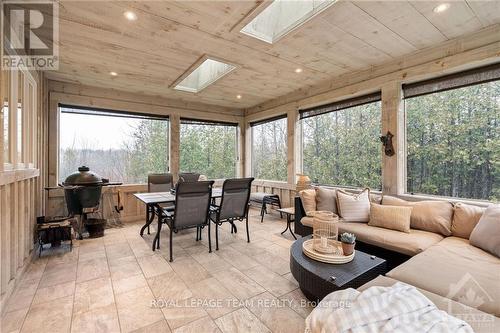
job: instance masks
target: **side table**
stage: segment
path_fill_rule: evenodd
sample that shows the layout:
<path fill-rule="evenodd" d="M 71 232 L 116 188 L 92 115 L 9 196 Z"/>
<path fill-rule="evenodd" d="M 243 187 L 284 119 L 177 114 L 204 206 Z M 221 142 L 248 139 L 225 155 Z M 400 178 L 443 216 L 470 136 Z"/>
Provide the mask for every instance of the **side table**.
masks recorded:
<path fill-rule="evenodd" d="M 280 233 L 283 234 L 288 230 L 289 230 L 294 239 L 298 239 L 297 238 L 292 230 L 291 225 L 292 222 L 294 222 L 294 218 L 293 217 L 295 213 L 295 211 L 294 207 L 291 207 L 287 208 L 280 208 L 276 210 L 286 215 L 287 221 L 287 225 L 285 230 Z"/>

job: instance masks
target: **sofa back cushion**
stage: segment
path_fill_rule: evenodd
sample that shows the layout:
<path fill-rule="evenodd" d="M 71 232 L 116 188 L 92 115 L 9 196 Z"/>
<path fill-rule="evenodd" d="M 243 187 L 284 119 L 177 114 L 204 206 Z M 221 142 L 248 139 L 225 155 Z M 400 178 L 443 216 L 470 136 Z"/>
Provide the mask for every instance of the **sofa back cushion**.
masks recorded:
<path fill-rule="evenodd" d="M 337 202 L 338 212 L 341 217 L 347 222 L 369 222 L 370 206 L 370 196 L 369 189 L 365 189 L 360 194 L 354 194 L 348 193 L 339 189 L 337 192 Z"/>
<path fill-rule="evenodd" d="M 336 215 L 338 213 L 337 204 L 337 189 L 331 189 L 320 187 L 316 187 L 316 209 L 319 211 L 328 211 L 332 212 Z"/>
<path fill-rule="evenodd" d="M 486 208 L 466 204 L 462 203 L 456 203 L 454 206 L 454 210 L 452 226 L 451 230 L 453 236 L 469 239 L 470 235 L 472 231 L 479 221 L 484 212 Z"/>
<path fill-rule="evenodd" d="M 410 202 L 391 196 L 384 196 L 382 200 L 382 205 L 401 206 L 409 206 L 413 207 L 411 215 L 411 228 L 423 230 L 438 233 L 444 236 L 451 236 L 451 227 L 453 215 L 453 206 L 451 203 L 444 201 L 428 201 Z"/>
<path fill-rule="evenodd" d="M 380 205 L 372 202 L 370 210 L 370 219 L 367 225 L 388 229 L 400 231 L 407 233 L 411 232 L 410 231 L 410 222 L 411 214 L 413 207 L 399 206 Z"/>
<path fill-rule="evenodd" d="M 311 212 L 316 211 L 316 190 L 314 189 L 306 189 L 299 192 L 299 196 L 301 199 L 304 210 L 307 216 L 310 216 Z"/>
<path fill-rule="evenodd" d="M 477 224 L 471 233 L 470 238 L 470 244 L 480 248 L 500 258 L 500 205 L 490 205 L 485 211 Z"/>

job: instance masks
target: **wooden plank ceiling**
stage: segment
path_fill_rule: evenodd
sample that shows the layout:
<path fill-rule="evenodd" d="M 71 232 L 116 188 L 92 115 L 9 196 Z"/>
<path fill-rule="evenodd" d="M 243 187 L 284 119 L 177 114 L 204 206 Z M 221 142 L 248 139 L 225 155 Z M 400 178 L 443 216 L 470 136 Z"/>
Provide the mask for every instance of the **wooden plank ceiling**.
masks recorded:
<path fill-rule="evenodd" d="M 449 9 L 441 14 L 434 13 L 433 8 L 440 2 L 414 1 L 340 1 L 272 45 L 239 33 L 238 24 L 259 5 L 259 1 L 152 1 L 119 2 L 115 1 L 68 1 L 60 1 L 60 70 L 47 75 L 51 79 L 159 96 L 186 101 L 193 101 L 235 108 L 248 108 L 299 89 L 303 89 L 339 75 L 364 69 L 390 61 L 400 57 L 500 22 L 500 1 L 452 1 Z M 197 94 L 173 90 L 170 85 L 204 54 L 215 56 L 239 64 L 239 68 Z M 129 9 L 137 14 L 137 21 L 127 21 L 122 13 Z M 119 76 L 110 76 L 111 71 L 117 72 Z M 295 68 L 301 68 L 303 73 L 296 73 Z"/>

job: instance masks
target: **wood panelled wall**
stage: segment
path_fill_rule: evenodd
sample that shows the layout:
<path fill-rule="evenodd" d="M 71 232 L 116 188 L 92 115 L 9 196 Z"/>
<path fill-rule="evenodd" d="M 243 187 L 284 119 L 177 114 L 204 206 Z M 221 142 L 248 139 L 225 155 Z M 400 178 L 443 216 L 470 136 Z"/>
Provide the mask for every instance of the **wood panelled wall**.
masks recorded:
<path fill-rule="evenodd" d="M 35 233 L 36 217 L 43 215 L 45 206 L 43 195 L 44 179 L 40 176 L 44 166 L 46 127 L 46 118 L 43 105 L 46 94 L 46 85 L 42 74 L 23 70 L 13 71 L 7 71 L 2 70 L 0 74 L 2 78 L 1 83 L 2 113 L 0 119 L 0 255 L 1 261 L 0 272 L 1 310 L 3 311 L 5 303 L 29 263 L 35 247 Z"/>

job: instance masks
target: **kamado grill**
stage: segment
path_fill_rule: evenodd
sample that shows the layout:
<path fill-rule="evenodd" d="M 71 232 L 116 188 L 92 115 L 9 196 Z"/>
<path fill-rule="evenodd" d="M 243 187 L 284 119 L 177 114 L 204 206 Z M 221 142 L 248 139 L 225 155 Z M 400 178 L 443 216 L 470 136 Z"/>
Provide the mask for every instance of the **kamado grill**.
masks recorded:
<path fill-rule="evenodd" d="M 78 171 L 68 176 L 62 184 L 64 189 L 65 199 L 69 215 L 73 216 L 77 215 L 81 216 L 78 226 L 78 231 L 80 239 L 82 238 L 82 227 L 85 226 L 91 238 L 103 236 L 106 219 L 87 218 L 87 214 L 94 213 L 98 211 L 101 199 L 102 187 L 112 185 L 119 185 L 122 183 L 112 183 L 107 179 L 103 178 L 96 174 L 90 171 L 89 167 L 85 166 L 80 166 Z"/>

